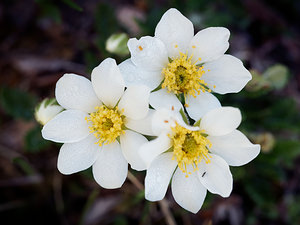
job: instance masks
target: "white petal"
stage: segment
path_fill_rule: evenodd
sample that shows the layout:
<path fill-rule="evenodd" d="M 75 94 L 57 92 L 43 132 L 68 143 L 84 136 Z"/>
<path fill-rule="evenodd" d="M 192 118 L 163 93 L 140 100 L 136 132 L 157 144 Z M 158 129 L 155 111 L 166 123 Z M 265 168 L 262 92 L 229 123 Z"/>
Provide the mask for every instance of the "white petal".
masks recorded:
<path fill-rule="evenodd" d="M 193 61 L 197 61 L 200 57 L 199 63 L 207 62 L 210 61 L 215 60 L 222 56 L 227 50 L 229 46 L 228 40 L 230 35 L 230 33 L 228 29 L 221 27 L 210 27 L 200 31 L 194 36 L 189 45 L 189 51 L 188 49 L 189 54 L 193 56 Z"/>
<path fill-rule="evenodd" d="M 128 168 L 128 164 L 122 153 L 120 145 L 116 140 L 115 142 L 107 145 L 104 145 L 100 153 L 98 158 L 94 164 L 92 168 L 94 178 L 98 184 L 104 188 L 111 189 L 117 188 L 121 187 L 125 180 L 127 176 Z"/>
<path fill-rule="evenodd" d="M 58 169 L 61 173 L 66 175 L 75 173 L 86 169 L 93 165 L 95 161 L 96 161 L 101 150 L 101 148 L 98 144 L 94 144 L 98 141 L 97 140 L 92 133 L 87 138 L 75 143 L 67 143 L 62 146 L 59 153 L 57 165 Z"/>
<path fill-rule="evenodd" d="M 179 111 L 182 107 L 182 105 L 178 99 L 174 94 L 170 93 L 168 93 L 166 89 L 160 89 L 160 90 L 153 92 L 150 95 L 150 100 L 149 98 L 150 104 L 151 106 L 156 109 L 165 108 L 170 110 L 172 109 L 175 111 Z"/>
<path fill-rule="evenodd" d="M 143 85 L 134 85 L 136 86 L 131 86 L 127 88 L 118 105 L 119 109 L 120 110 L 124 109 L 124 110 L 123 114 L 127 117 L 137 120 L 144 118 L 147 114 L 149 109 L 149 100 L 150 90 L 147 86 Z"/>
<path fill-rule="evenodd" d="M 157 136 L 159 136 L 162 132 L 169 133 L 171 132 L 171 127 L 173 127 L 176 125 L 177 119 L 180 115 L 179 113 L 168 109 L 163 108 L 155 111 L 152 118 L 152 129 L 153 133 Z"/>
<path fill-rule="evenodd" d="M 135 131 L 142 134 L 151 136 L 155 136 L 155 134 L 152 129 L 152 118 L 155 111 L 151 109 L 150 108 L 146 117 L 140 120 L 133 120 L 135 119 L 126 118 L 125 123 L 125 125 L 126 127 Z"/>
<path fill-rule="evenodd" d="M 77 142 L 86 138 L 89 134 L 89 127 L 87 122 L 85 119 L 88 115 L 87 113 L 77 110 L 65 110 L 57 115 L 44 126 L 42 130 L 42 135 L 44 139 L 49 140 L 60 143 L 70 143 Z"/>
<path fill-rule="evenodd" d="M 172 179 L 171 187 L 173 196 L 176 202 L 183 208 L 193 213 L 197 213 L 200 209 L 201 208 L 203 203 L 206 196 L 207 191 L 205 187 L 201 184 L 198 178 L 196 173 L 194 172 L 187 177 L 186 178 L 186 174 L 182 172 L 178 167 Z"/>
<path fill-rule="evenodd" d="M 145 181 L 145 198 L 150 201 L 158 201 L 163 199 L 166 193 L 170 180 L 177 165 L 177 161 L 176 160 L 172 160 L 172 157 L 173 153 L 169 152 L 168 153 L 164 153 L 155 158 L 148 169 L 146 174 Z"/>
<path fill-rule="evenodd" d="M 139 151 L 140 156 L 148 167 L 155 158 L 159 155 L 167 150 L 171 147 L 171 141 L 169 137 L 168 137 L 166 133 L 162 133 L 157 138 L 142 145 L 138 151 Z"/>
<path fill-rule="evenodd" d="M 120 98 L 123 94 L 125 86 L 123 78 L 117 65 L 115 60 L 111 58 L 106 59 L 100 63 L 100 65 L 94 68 L 91 75 L 92 85 L 98 97 L 105 105 L 109 107 L 113 107 L 116 105 Z"/>
<path fill-rule="evenodd" d="M 211 152 L 216 154 L 220 156 L 231 166 L 241 166 L 248 163 L 258 156 L 260 149 L 260 145 L 256 144 L 252 144 L 243 133 L 237 130 L 235 130 L 227 135 L 221 136 L 208 136 L 208 139 L 212 142 L 212 146 L 210 149 Z"/>
<path fill-rule="evenodd" d="M 207 86 L 213 91 L 220 94 L 232 93 L 236 93 L 242 90 L 247 83 L 252 79 L 250 72 L 244 67 L 242 61 L 237 58 L 230 55 L 225 55 L 214 61 L 204 64 L 204 68 L 207 72 L 203 74 L 202 78 L 203 78 L 208 85 Z"/>
<path fill-rule="evenodd" d="M 152 90 L 156 88 L 162 81 L 163 80 L 163 76 L 161 72 L 161 70 L 153 71 L 144 70 L 143 68 L 140 68 L 136 66 L 132 63 L 131 59 L 127 59 L 120 64 L 119 65 L 120 70 L 125 82 L 125 86 L 128 87 L 132 85 L 142 84 L 147 86 Z"/>
<path fill-rule="evenodd" d="M 230 194 L 232 190 L 233 184 L 233 179 L 228 165 L 225 160 L 218 156 L 213 154 L 209 154 L 211 155 L 210 161 L 211 159 L 210 163 L 207 163 L 203 160 L 201 161 L 199 165 L 198 164 L 199 170 L 196 172 L 198 173 L 198 177 L 203 186 L 204 186 L 212 193 L 221 195 L 223 197 L 228 197 Z"/>
<path fill-rule="evenodd" d="M 95 107 L 101 105 L 100 101 L 97 97 L 93 89 L 91 82 L 85 77 L 73 74 L 66 74 L 58 80 L 56 84 L 55 94 L 57 102 L 62 106 L 67 109 L 75 109 L 80 110 L 86 112 L 91 112 L 95 111 Z"/>
<path fill-rule="evenodd" d="M 230 133 L 238 127 L 241 122 L 241 113 L 239 109 L 238 108 L 228 107 L 220 107 L 212 110 L 205 114 L 202 119 L 200 124 L 200 128 L 204 130 L 208 135 L 215 136 L 220 136 L 225 135 Z"/>
<path fill-rule="evenodd" d="M 196 96 L 196 98 L 192 96 L 188 96 L 187 100 L 186 98 L 186 103 L 189 105 L 186 108 L 187 111 L 189 116 L 196 121 L 197 121 L 205 115 L 205 114 L 213 109 L 220 107 L 221 107 L 221 105 L 219 101 L 215 96 L 210 93 L 206 92 L 205 93 L 201 92 L 200 94 Z"/>
<path fill-rule="evenodd" d="M 168 64 L 168 58 L 167 51 L 163 42 L 157 38 L 148 36 L 145 36 L 138 40 L 135 38 L 130 38 L 127 44 L 131 55 L 131 60 L 137 67 L 145 69 L 143 70 L 156 71 L 161 70 L 164 66 Z"/>
<path fill-rule="evenodd" d="M 131 166 L 131 168 L 136 170 L 138 171 L 145 170 L 147 167 L 143 160 L 141 158 L 138 152 L 139 147 L 145 143 L 149 142 L 148 141 L 144 136 L 135 132 L 126 129 L 125 134 L 124 134 L 120 136 L 121 149 L 125 158 Z"/>
<path fill-rule="evenodd" d="M 189 19 L 184 16 L 175 8 L 172 8 L 165 12 L 158 24 L 155 30 L 155 36 L 164 42 L 165 46 L 167 47 L 168 53 L 171 58 L 179 55 L 179 51 L 185 53 L 187 49 L 189 42 L 193 38 L 194 34 L 194 30 L 193 25 Z"/>

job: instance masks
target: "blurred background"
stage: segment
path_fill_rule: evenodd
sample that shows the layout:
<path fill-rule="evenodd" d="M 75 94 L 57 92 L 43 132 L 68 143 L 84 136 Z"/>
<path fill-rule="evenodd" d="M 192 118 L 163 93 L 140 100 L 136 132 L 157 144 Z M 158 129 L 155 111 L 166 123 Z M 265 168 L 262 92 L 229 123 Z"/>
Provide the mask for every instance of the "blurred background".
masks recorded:
<path fill-rule="evenodd" d="M 243 167 L 231 168 L 234 178 L 234 188 L 230 197 L 225 199 L 216 195 L 208 194 L 202 209 L 195 215 L 184 210 L 175 203 L 169 190 L 166 198 L 176 223 L 188 225 L 205 224 L 255 225 L 300 224 L 300 91 L 300 0 L 243 0 L 239 1 L 229 0 L 157 0 L 127 1 L 109 0 L 0 0 L 0 203 L 0 224 L 31 224 L 94 225 L 167 224 L 159 204 L 144 200 L 144 193 L 136 188 L 130 181 L 126 181 L 121 189 L 113 190 L 106 190 L 97 185 L 93 179 L 90 170 L 68 176 L 61 175 L 55 166 L 60 145 L 43 140 L 40 133 L 41 127 L 34 119 L 34 108 L 44 97 L 54 97 L 55 82 L 66 72 L 81 74 L 89 78 L 91 70 L 107 57 L 115 57 L 118 63 L 129 57 L 126 42 L 129 37 L 139 37 L 143 35 L 153 35 L 155 27 L 164 12 L 171 7 L 175 7 L 192 21 L 196 31 L 211 26 L 226 26 L 231 32 L 229 53 L 240 58 L 253 75 L 253 79 L 241 93 L 218 96 L 223 105 L 232 105 L 240 108 L 243 115 L 243 121 L 240 128 L 254 143 L 260 143 L 263 147 L 261 153 L 254 161 Z M 143 183 L 145 173 L 132 173 Z"/>

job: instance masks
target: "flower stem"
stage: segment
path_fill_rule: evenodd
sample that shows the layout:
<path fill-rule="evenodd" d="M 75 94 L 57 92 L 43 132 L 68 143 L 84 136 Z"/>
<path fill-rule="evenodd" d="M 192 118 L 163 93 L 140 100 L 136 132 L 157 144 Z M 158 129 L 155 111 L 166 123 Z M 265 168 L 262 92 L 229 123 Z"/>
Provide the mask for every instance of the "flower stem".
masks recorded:
<path fill-rule="evenodd" d="M 168 201 L 167 201 L 164 199 L 162 199 L 162 200 L 158 202 L 161 208 L 163 214 L 165 218 L 167 224 L 170 225 L 177 225 L 173 216 L 170 210 Z M 133 183 L 136 188 L 140 190 L 144 190 L 144 186 L 129 170 L 127 176 L 129 180 Z"/>

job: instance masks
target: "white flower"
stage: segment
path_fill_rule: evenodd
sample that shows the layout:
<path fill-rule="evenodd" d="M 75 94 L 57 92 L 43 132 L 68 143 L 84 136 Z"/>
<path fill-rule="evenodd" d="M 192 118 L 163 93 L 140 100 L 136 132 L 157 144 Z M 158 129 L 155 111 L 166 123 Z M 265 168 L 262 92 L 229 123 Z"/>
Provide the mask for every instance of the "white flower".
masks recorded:
<path fill-rule="evenodd" d="M 49 99 L 45 98 L 35 109 L 35 111 L 34 115 L 36 120 L 42 125 L 44 125 L 59 113 L 64 110 L 63 109 L 59 104 L 58 106 L 58 104 L 54 98 L 53 99 Z"/>
<path fill-rule="evenodd" d="M 161 84 L 162 89 L 150 95 L 150 105 L 153 101 L 157 101 L 168 93 L 172 95 L 184 94 L 188 113 L 192 115 L 200 108 L 196 105 L 202 101 L 213 101 L 213 104 L 219 104 L 217 99 L 208 92 L 212 91 L 220 94 L 233 93 L 239 92 L 251 78 L 251 74 L 245 68 L 240 60 L 230 55 L 224 55 L 229 46 L 228 40 L 230 34 L 227 28 L 219 27 L 212 27 L 199 31 L 194 37 L 194 31 L 193 24 L 176 9 L 170 8 L 162 17 L 156 27 L 154 37 L 147 36 L 143 37 L 139 40 L 133 38 L 128 41 L 128 47 L 132 57 L 119 65 L 121 71 L 124 76 L 126 86 L 137 84 L 144 84 L 148 86 L 153 90 Z M 205 91 L 206 95 L 201 94 Z M 202 112 L 202 116 L 206 112 Z"/>
<path fill-rule="evenodd" d="M 240 112 L 237 108 L 229 107 L 218 107 L 205 114 L 202 118 L 198 118 L 198 122 L 197 126 L 189 126 L 184 124 L 178 112 L 174 110 L 158 109 L 153 116 L 153 131 L 159 137 L 142 145 L 139 151 L 141 157 L 148 166 L 145 181 L 145 199 L 152 201 L 158 201 L 164 198 L 170 181 L 172 178 L 171 185 L 172 193 L 176 202 L 185 209 L 194 213 L 198 212 L 202 205 L 208 189 L 211 193 L 219 194 L 224 197 L 228 197 L 232 190 L 233 181 L 229 166 L 241 166 L 253 160 L 260 153 L 260 145 L 255 145 L 250 142 L 245 135 L 236 129 L 239 125 L 241 121 L 241 116 Z"/>
<path fill-rule="evenodd" d="M 126 128 L 131 128 L 145 133 L 150 132 L 143 128 L 143 118 L 147 116 L 148 110 L 149 88 L 145 86 L 131 86 L 124 91 L 124 82 L 115 60 L 108 58 L 92 71 L 91 81 L 81 76 L 73 74 L 66 74 L 57 82 L 55 93 L 58 103 L 66 109 L 66 110 L 56 116 L 43 127 L 42 134 L 45 139 L 63 143 L 59 153 L 57 166 L 59 171 L 64 174 L 70 174 L 87 169 L 92 166 L 93 175 L 96 181 L 104 188 L 118 188 L 123 184 L 126 178 L 128 169 L 128 161 L 135 170 L 144 170 L 146 167 L 137 153 L 138 147 L 147 141 L 146 137 Z"/>

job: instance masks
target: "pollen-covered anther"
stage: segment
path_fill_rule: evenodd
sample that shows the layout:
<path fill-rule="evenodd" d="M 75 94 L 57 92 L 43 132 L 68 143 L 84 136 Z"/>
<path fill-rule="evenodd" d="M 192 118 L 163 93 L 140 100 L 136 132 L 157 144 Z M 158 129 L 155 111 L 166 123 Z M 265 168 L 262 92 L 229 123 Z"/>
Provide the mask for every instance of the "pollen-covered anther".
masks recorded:
<path fill-rule="evenodd" d="M 101 146 L 104 144 L 109 144 L 115 141 L 117 137 L 118 137 L 126 132 L 123 129 L 124 120 L 124 116 L 122 114 L 122 110 L 120 113 L 117 106 L 113 109 L 110 109 L 103 105 L 99 107 L 94 108 L 98 111 L 96 111 L 92 113 L 87 117 L 86 116 L 86 121 L 91 125 L 89 128 L 91 133 L 95 134 L 94 135 L 98 140 L 99 141 L 95 143 L 100 145 Z"/>
<path fill-rule="evenodd" d="M 162 88 L 167 88 L 168 91 L 177 94 L 191 95 L 194 97 L 202 92 L 210 92 L 211 90 L 207 88 L 207 84 L 201 78 L 205 71 L 203 67 L 195 64 L 199 61 L 192 63 L 192 56 L 188 57 L 188 55 L 180 52 L 180 56 L 171 60 L 165 68 L 163 68 L 162 73 L 164 76 L 164 80 L 162 84 Z"/>
<path fill-rule="evenodd" d="M 190 174 L 198 169 L 198 165 L 203 159 L 206 163 L 210 163 L 210 159 L 211 157 L 208 150 L 212 145 L 210 141 L 206 137 L 204 130 L 193 131 L 183 127 L 176 123 L 176 127 L 172 127 L 172 132 L 169 136 L 173 143 L 173 160 L 177 160 L 178 166 L 182 171 L 182 172 L 186 173 L 186 178 Z M 187 166 L 192 165 L 194 171 L 188 171 Z"/>

